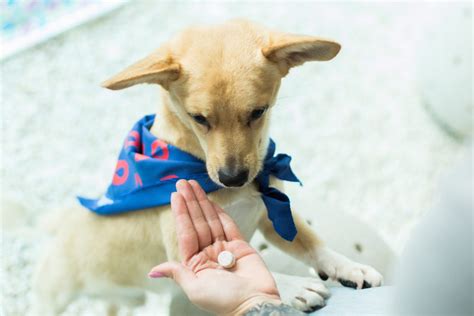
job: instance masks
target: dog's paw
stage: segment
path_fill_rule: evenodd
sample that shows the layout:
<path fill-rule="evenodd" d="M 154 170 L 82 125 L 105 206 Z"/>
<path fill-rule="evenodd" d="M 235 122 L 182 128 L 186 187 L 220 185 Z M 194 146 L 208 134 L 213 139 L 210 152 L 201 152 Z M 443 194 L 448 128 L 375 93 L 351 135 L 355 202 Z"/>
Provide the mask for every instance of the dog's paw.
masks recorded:
<path fill-rule="evenodd" d="M 291 305 L 295 308 L 304 312 L 313 312 L 325 306 L 325 300 L 330 296 L 330 292 L 320 280 L 315 278 L 292 276 L 280 274 L 274 274 L 282 301 L 286 304 Z"/>
<path fill-rule="evenodd" d="M 383 279 L 382 275 L 372 267 L 354 262 L 343 256 L 327 248 L 319 251 L 316 266 L 318 273 L 322 280 L 327 280 L 328 278 L 340 282 L 343 286 L 358 289 L 362 289 L 381 286 Z"/>

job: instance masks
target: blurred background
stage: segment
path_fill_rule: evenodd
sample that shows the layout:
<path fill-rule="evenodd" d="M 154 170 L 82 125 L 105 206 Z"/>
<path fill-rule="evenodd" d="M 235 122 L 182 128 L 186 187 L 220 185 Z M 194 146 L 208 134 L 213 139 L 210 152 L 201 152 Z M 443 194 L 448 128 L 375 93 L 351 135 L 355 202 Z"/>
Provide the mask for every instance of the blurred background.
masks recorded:
<path fill-rule="evenodd" d="M 294 208 L 307 219 L 332 247 L 359 261 L 373 265 L 383 272 L 390 284 L 392 270 L 414 227 L 437 202 L 439 180 L 470 151 L 472 131 L 472 2 L 355 2 L 194 2 L 58 0 L 2 0 L 0 5 L 1 31 L 1 137 L 2 266 L 0 277 L 3 315 L 24 315 L 30 303 L 30 279 L 34 263 L 47 239 L 34 225 L 46 212 L 76 203 L 75 195 L 96 196 L 101 194 L 110 181 L 123 138 L 133 124 L 145 114 L 154 113 L 159 101 L 158 88 L 150 85 L 114 92 L 100 88 L 100 82 L 152 51 L 184 27 L 198 23 L 217 23 L 233 17 L 244 17 L 278 30 L 333 38 L 343 45 L 341 52 L 332 62 L 308 63 L 294 70 L 284 79 L 274 113 L 271 135 L 277 142 L 277 150 L 293 155 L 293 168 L 303 183 L 303 187 L 287 185 Z M 273 269 L 302 274 L 312 272 L 272 248 L 257 234 L 253 241 Z M 103 305 L 82 298 L 67 310 L 66 315 L 100 315 Z M 156 315 L 166 311 L 169 297 L 151 297 L 146 306 L 135 311 L 135 315 Z"/>

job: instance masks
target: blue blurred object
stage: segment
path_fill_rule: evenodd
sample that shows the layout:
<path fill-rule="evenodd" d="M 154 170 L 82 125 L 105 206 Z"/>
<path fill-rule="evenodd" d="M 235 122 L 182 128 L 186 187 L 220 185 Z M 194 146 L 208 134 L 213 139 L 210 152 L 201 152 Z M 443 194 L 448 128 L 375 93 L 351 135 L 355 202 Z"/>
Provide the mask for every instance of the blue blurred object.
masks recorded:
<path fill-rule="evenodd" d="M 38 43 L 78 25 L 108 12 L 120 6 L 129 0 L 28 0 L 8 0 L 4 2 L 0 2 L 0 40 L 2 48 L 1 57 L 2 59 L 31 46 Z"/>
<path fill-rule="evenodd" d="M 317 316 L 346 316 L 388 315 L 392 314 L 393 297 L 395 292 L 393 287 L 389 286 L 382 287 L 360 290 L 355 290 L 343 287 L 339 287 L 331 288 L 331 295 L 325 307 L 311 314 Z"/>
<path fill-rule="evenodd" d="M 90 0 L 45 0 L 41 1 L 35 0 L 9 0 L 1 4 L 0 18 L 2 26 L 2 37 L 11 38 L 21 36 L 26 34 L 49 23 L 54 23 L 59 17 L 63 16 L 73 10 L 77 10 L 97 2 Z"/>

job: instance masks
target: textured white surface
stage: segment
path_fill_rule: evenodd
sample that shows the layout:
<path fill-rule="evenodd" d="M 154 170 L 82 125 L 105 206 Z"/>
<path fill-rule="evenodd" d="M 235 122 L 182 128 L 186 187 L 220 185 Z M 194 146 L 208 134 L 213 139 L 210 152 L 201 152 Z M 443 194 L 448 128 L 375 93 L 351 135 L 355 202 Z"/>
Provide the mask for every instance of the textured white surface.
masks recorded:
<path fill-rule="evenodd" d="M 342 44 L 342 52 L 333 62 L 308 64 L 292 71 L 284 81 L 273 120 L 272 135 L 278 145 L 277 149 L 293 155 L 294 168 L 305 187 L 288 186 L 295 208 L 316 224 L 321 213 L 349 213 L 361 219 L 378 232 L 397 250 L 401 249 L 411 226 L 433 203 L 435 186 L 439 177 L 458 157 L 462 146 L 443 134 L 423 110 L 415 78 L 417 44 L 427 30 L 436 27 L 450 27 L 449 22 L 436 19 L 445 10 L 460 10 L 462 14 L 471 15 L 470 4 L 437 4 L 311 3 L 268 3 L 256 5 L 231 3 L 157 3 L 150 1 L 137 1 L 123 7 L 110 16 L 78 28 L 40 46 L 25 52 L 2 64 L 2 191 L 4 200 L 20 204 L 30 222 L 52 209 L 74 203 L 75 194 L 99 195 L 110 181 L 119 147 L 125 134 L 138 118 L 155 110 L 158 101 L 157 88 L 152 86 L 135 87 L 122 92 L 110 92 L 99 87 L 100 82 L 146 54 L 183 27 L 196 22 L 217 22 L 232 17 L 246 17 L 279 29 L 334 38 Z M 29 278 L 43 238 L 29 229 L 3 231 L 1 288 L 5 315 L 23 315 L 30 302 Z M 102 305 L 83 299 L 70 308 L 66 314 L 98 315 L 102 310 Z M 167 300 L 154 297 L 147 307 L 138 310 L 137 315 L 157 315 Z M 4 216 L 12 217 L 16 209 L 3 209 Z"/>
<path fill-rule="evenodd" d="M 473 117 L 472 113 L 473 109 L 472 78 L 473 74 L 472 59 L 472 45 L 466 45 L 466 38 L 472 38 L 472 17 L 455 10 L 449 10 L 442 16 L 442 20 L 456 21 L 447 28 L 436 28 L 427 33 L 420 45 L 418 73 L 420 90 L 424 103 L 435 118 L 448 131 L 458 137 L 472 136 Z M 428 43 L 423 46 L 423 42 Z"/>

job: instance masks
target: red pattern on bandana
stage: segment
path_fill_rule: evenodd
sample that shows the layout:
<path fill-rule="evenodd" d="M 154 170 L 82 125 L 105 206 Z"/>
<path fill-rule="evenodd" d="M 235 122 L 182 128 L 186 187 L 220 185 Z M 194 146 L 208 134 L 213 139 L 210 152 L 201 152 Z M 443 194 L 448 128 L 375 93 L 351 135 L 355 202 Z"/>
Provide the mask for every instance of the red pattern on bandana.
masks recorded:
<path fill-rule="evenodd" d="M 169 156 L 169 150 L 167 145 L 168 144 L 163 141 L 159 139 L 156 139 L 151 145 L 151 149 L 152 157 L 157 159 L 164 160 L 168 160 Z M 161 149 L 161 153 L 159 153 L 159 149 Z"/>
<path fill-rule="evenodd" d="M 123 160 L 119 160 L 116 165 L 116 169 L 112 182 L 113 185 L 121 185 L 127 181 L 129 173 L 129 167 L 127 161 Z M 123 170 L 121 175 L 119 175 L 119 170 Z"/>

